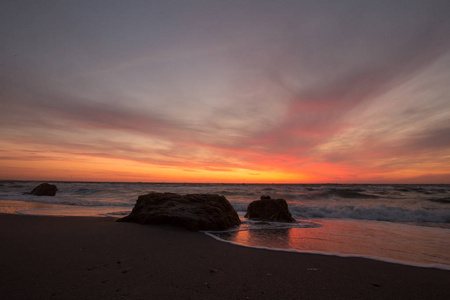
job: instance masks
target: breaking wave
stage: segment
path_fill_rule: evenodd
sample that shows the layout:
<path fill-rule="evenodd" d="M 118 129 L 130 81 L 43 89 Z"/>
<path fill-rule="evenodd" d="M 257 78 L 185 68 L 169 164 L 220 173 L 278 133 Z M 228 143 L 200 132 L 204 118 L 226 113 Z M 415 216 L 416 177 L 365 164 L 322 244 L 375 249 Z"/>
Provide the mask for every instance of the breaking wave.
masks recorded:
<path fill-rule="evenodd" d="M 352 219 L 359 219 L 383 221 L 402 222 L 425 222 L 450 223 L 450 209 L 437 209 L 415 208 L 416 209 L 379 204 L 367 206 L 365 205 L 348 205 L 331 204 L 319 206 L 315 205 L 301 206 L 294 205 L 290 207 L 292 213 L 295 218 L 329 218 Z"/>

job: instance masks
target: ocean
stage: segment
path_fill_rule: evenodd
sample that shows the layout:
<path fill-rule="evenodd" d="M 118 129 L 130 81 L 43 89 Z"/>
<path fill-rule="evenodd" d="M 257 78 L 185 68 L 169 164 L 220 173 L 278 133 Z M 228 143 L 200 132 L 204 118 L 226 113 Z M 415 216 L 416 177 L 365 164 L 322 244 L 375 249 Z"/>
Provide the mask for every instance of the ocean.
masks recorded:
<path fill-rule="evenodd" d="M 212 184 L 166 183 L 53 182 L 59 190 L 54 197 L 43 196 L 39 197 L 23 193 L 29 192 L 41 182 L 23 181 L 0 181 L 0 212 L 24 214 L 62 216 L 101 216 L 117 218 L 127 215 L 133 207 L 138 196 L 151 192 L 172 192 L 181 194 L 200 193 L 217 194 L 225 196 L 237 211 L 243 223 L 240 227 L 220 232 L 205 232 L 218 240 L 243 246 L 276 250 L 356 257 L 362 257 L 417 266 L 434 267 L 450 269 L 450 185 L 356 185 L 334 184 Z M 259 199 L 261 195 L 268 195 L 275 199 L 285 199 L 293 216 L 298 222 L 293 224 L 275 223 L 264 223 L 247 220 L 244 216 L 249 203 Z"/>

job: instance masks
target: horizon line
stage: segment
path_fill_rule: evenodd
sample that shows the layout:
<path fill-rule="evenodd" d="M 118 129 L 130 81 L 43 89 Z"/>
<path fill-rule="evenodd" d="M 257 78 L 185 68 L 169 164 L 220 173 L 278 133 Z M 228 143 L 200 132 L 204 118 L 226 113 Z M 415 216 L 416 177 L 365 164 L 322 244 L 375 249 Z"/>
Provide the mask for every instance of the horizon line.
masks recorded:
<path fill-rule="evenodd" d="M 330 182 L 316 183 L 278 183 L 274 182 L 270 183 L 256 182 L 192 182 L 170 181 L 99 181 L 77 180 L 40 180 L 8 179 L 0 179 L 0 182 L 51 182 L 58 183 L 56 182 L 65 183 L 109 183 L 148 184 L 205 184 L 212 185 L 216 184 L 231 185 L 450 185 L 450 183 L 368 183 L 370 182 L 362 183 L 334 183 Z"/>

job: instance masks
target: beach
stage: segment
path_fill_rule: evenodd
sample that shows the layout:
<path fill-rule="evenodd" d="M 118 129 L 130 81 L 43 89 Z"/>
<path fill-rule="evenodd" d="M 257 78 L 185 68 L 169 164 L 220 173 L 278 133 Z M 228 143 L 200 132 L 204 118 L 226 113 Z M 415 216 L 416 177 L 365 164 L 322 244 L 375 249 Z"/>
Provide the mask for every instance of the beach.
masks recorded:
<path fill-rule="evenodd" d="M 450 299 L 450 270 L 415 267 L 360 258 L 349 258 L 325 255 L 283 252 L 244 247 L 218 241 L 204 234 L 168 226 L 148 226 L 129 223 L 117 223 L 113 218 L 99 217 L 61 217 L 0 214 L 1 263 L 0 274 L 0 293 L 3 299 Z"/>
<path fill-rule="evenodd" d="M 150 192 L 189 194 L 216 194 L 225 196 L 237 212 L 242 222 L 240 226 L 223 232 L 211 233 L 216 238 L 248 247 L 278 249 L 295 252 L 360 257 L 424 267 L 435 267 L 450 270 L 450 209 L 449 205 L 450 185 L 367 185 L 291 184 L 287 185 L 275 184 L 211 184 L 161 183 L 75 182 L 57 182 L 58 191 L 55 196 L 36 196 L 25 193 L 37 186 L 40 182 L 24 181 L 0 181 L 0 213 L 48 216 L 108 217 L 119 218 L 128 215 L 134 206 L 137 198 Z M 259 199 L 261 195 L 269 195 L 275 198 L 286 200 L 290 211 L 297 222 L 291 224 L 271 222 L 263 224 L 245 218 L 247 208 L 252 201 Z"/>

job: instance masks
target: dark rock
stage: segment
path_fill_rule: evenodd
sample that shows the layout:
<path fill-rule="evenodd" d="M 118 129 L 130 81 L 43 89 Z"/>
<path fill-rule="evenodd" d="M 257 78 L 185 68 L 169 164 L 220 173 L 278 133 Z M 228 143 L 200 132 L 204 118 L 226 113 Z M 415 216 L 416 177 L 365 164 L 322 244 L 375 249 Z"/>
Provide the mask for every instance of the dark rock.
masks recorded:
<path fill-rule="evenodd" d="M 253 219 L 265 221 L 280 222 L 296 222 L 289 211 L 286 201 L 282 199 L 262 199 L 260 200 L 254 201 L 249 204 L 245 217 L 249 219 Z"/>
<path fill-rule="evenodd" d="M 134 222 L 144 224 L 166 224 L 184 227 L 188 229 L 196 231 L 201 230 L 224 230 L 238 225 L 241 223 L 237 213 L 226 198 L 222 196 L 210 194 L 195 194 L 181 195 L 173 193 L 160 193 L 152 192 L 148 194 L 139 196 L 135 205 L 131 213 L 127 216 L 116 221 Z"/>
<path fill-rule="evenodd" d="M 51 184 L 47 183 L 42 183 L 33 189 L 30 194 L 38 196 L 55 196 L 55 195 L 58 190 L 56 186 L 56 185 Z"/>
<path fill-rule="evenodd" d="M 260 198 L 260 200 L 266 200 L 271 199 L 271 197 L 267 195 L 262 195 Z"/>

